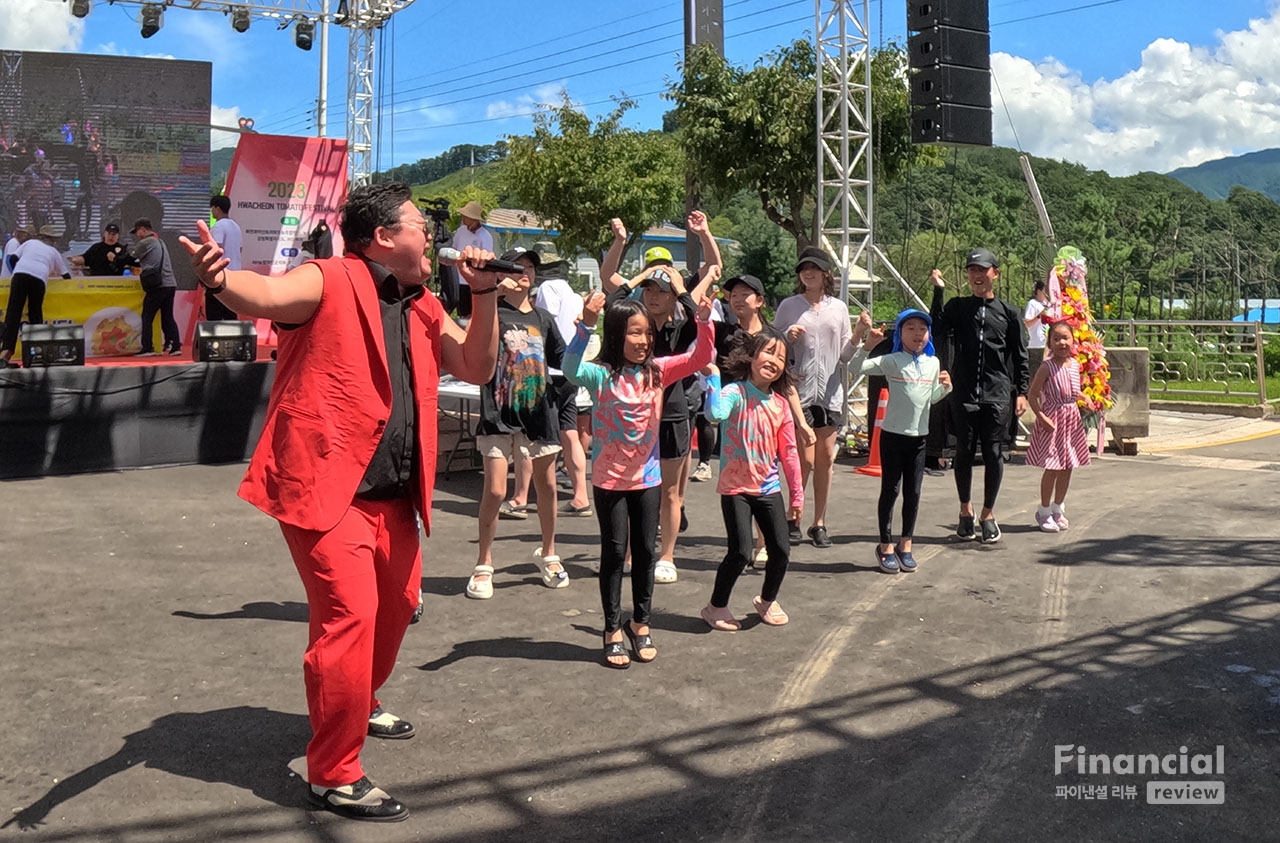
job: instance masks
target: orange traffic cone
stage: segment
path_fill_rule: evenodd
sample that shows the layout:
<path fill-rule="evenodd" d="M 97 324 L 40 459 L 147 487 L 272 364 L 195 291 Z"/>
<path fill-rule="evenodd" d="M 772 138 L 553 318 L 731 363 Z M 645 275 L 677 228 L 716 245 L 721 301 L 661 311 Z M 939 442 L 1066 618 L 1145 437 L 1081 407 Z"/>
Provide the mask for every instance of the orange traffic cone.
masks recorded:
<path fill-rule="evenodd" d="M 867 464 L 855 469 L 855 473 L 878 477 L 882 475 L 882 470 L 879 451 L 880 433 L 888 399 L 887 389 L 881 389 L 877 406 L 877 411 L 870 442 L 870 457 Z"/>

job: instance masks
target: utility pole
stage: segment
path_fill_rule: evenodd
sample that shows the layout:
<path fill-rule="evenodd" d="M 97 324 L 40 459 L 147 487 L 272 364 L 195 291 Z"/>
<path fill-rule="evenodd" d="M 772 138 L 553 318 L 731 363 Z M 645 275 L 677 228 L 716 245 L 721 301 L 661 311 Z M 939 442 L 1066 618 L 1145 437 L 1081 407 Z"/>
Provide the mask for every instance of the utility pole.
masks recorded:
<path fill-rule="evenodd" d="M 724 0 L 685 0 L 685 59 L 686 65 L 697 47 L 708 43 L 721 57 L 724 53 L 723 12 Z M 702 260 L 699 237 L 692 232 L 686 230 L 686 246 L 685 263 L 687 272 L 694 273 L 700 268 Z M 700 186 L 696 183 L 691 169 L 686 170 L 686 182 L 685 216 L 697 209 L 700 203 Z"/>

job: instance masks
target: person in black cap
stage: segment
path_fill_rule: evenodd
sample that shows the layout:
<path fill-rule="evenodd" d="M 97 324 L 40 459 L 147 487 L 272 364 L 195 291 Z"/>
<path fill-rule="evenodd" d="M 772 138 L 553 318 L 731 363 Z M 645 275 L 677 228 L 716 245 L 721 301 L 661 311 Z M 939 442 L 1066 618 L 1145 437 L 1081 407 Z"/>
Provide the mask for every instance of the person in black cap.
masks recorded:
<path fill-rule="evenodd" d="M 102 240 L 89 247 L 83 255 L 71 257 L 72 266 L 82 268 L 88 276 L 120 276 L 129 266 L 137 266 L 137 262 L 130 256 L 126 248 L 120 241 L 120 227 L 115 223 L 108 223 L 103 230 Z"/>
<path fill-rule="evenodd" d="M 1003 475 L 1003 452 L 1011 403 L 1020 417 L 1025 411 L 1029 380 L 1028 357 L 1020 310 L 994 296 L 993 284 L 999 278 L 999 263 L 994 253 L 984 248 L 974 248 L 966 258 L 967 276 L 972 295 L 955 297 L 944 303 L 946 282 L 937 268 L 930 275 L 935 287 L 931 310 L 935 340 L 950 340 L 953 345 L 951 372 L 954 388 L 949 398 L 957 441 L 954 468 L 960 508 L 957 536 L 968 541 L 977 537 L 971 495 L 972 467 L 976 443 L 981 442 L 984 467 L 983 507 L 978 517 L 982 543 L 994 543 L 1002 537 L 994 511 Z"/>

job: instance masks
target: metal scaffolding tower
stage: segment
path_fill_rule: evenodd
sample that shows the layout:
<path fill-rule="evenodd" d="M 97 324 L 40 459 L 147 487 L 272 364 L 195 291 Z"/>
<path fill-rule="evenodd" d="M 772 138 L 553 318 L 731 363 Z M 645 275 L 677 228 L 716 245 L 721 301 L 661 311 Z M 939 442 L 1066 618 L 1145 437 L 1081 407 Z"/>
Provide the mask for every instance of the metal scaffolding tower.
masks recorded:
<path fill-rule="evenodd" d="M 396 13 L 413 4 L 414 0 L 338 0 L 334 9 L 330 0 L 109 0 L 115 6 L 158 7 L 162 12 L 172 8 L 222 13 L 238 28 L 237 19 L 247 29 L 254 19 L 270 20 L 279 30 L 303 22 L 321 27 L 321 80 L 325 78 L 327 26 L 331 24 L 345 28 L 348 33 L 348 47 L 346 133 L 349 145 L 349 181 L 354 185 L 367 181 L 372 173 L 375 74 L 374 55 L 375 33 Z M 323 137 L 327 109 L 324 81 L 317 103 L 317 131 Z M 69 1 L 72 14 L 83 17 L 92 8 L 92 0 Z"/>
<path fill-rule="evenodd" d="M 834 258 L 841 271 L 841 297 L 870 309 L 877 263 L 897 279 L 909 297 L 924 309 L 923 303 L 874 242 L 874 178 L 872 136 L 871 58 L 869 0 L 815 0 L 815 53 L 817 61 L 817 179 L 818 241 Z M 856 271 L 861 261 L 865 267 L 865 276 Z"/>

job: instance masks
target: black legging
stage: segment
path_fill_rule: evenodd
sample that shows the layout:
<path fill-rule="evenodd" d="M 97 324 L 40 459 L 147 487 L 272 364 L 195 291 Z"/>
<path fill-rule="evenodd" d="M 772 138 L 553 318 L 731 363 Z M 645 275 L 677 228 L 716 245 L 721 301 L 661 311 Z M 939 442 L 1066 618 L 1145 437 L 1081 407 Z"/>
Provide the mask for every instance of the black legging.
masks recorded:
<path fill-rule="evenodd" d="M 718 442 L 717 427 L 709 421 L 703 413 L 699 412 L 696 416 L 696 422 L 698 457 L 699 463 L 709 463 L 715 454 Z"/>
<path fill-rule="evenodd" d="M 882 429 L 879 442 L 882 471 L 881 489 L 878 504 L 878 524 L 881 544 L 892 544 L 892 516 L 901 485 L 903 499 L 901 539 L 912 539 L 918 511 L 925 465 L 926 437 L 897 434 Z"/>
<path fill-rule="evenodd" d="M 1007 434 L 1008 424 L 1006 414 L 1009 408 L 1003 404 L 981 404 L 975 405 L 956 402 L 953 406 L 953 419 L 955 424 L 956 448 L 954 467 L 956 485 L 961 505 L 971 501 L 972 468 L 976 444 L 981 441 L 984 469 L 984 486 L 983 509 L 994 509 L 1002 481 L 1003 471 L 1003 444 Z"/>
<path fill-rule="evenodd" d="M 29 314 L 28 324 L 37 324 L 43 322 L 42 304 L 45 293 L 45 284 L 43 280 L 27 273 L 17 273 L 11 278 L 10 291 L 5 313 L 4 335 L 0 350 L 11 352 L 15 350 L 20 331 L 22 312 L 25 306 Z"/>
<path fill-rule="evenodd" d="M 789 542 L 786 509 L 780 492 L 762 496 L 743 494 L 721 496 L 722 509 L 727 533 L 728 551 L 717 571 L 711 602 L 712 607 L 727 608 L 732 590 L 754 551 L 754 543 L 751 527 L 753 517 L 763 536 L 768 556 L 760 597 L 765 601 L 771 602 L 776 600 L 789 563 Z"/>
<path fill-rule="evenodd" d="M 601 557 L 599 585 L 605 621 L 605 634 L 622 629 L 621 589 L 625 556 L 629 537 L 632 565 L 633 620 L 637 624 L 648 624 L 654 585 L 654 550 L 657 534 L 661 501 L 661 486 L 620 492 L 593 486 L 595 508 L 601 532 Z"/>

